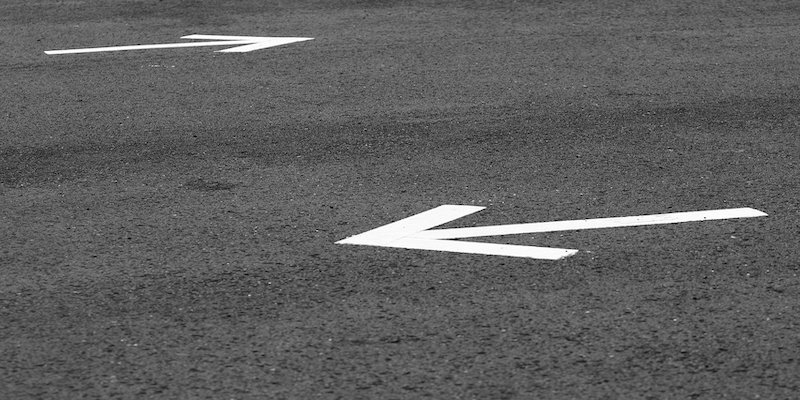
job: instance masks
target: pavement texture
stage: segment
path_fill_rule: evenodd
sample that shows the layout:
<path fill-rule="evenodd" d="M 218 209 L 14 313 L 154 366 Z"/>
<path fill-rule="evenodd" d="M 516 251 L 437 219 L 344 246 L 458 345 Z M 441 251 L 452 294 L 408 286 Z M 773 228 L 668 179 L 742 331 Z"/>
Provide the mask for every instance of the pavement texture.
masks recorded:
<path fill-rule="evenodd" d="M 790 399 L 800 396 L 800 4 L 787 1 L 364 1 L 4 0 L 0 6 L 0 339 L 0 399 L 28 399 Z M 444 204 L 480 205 L 487 209 L 445 225 L 463 227 L 748 207 L 768 213 L 768 217 L 653 226 L 486 237 L 487 242 L 580 249 L 578 254 L 558 261 L 334 244 L 340 240 Z M 218 53 L 211 47 L 47 56 L 45 50 L 177 42 L 189 34 L 310 37 L 314 40 L 245 53 Z"/>

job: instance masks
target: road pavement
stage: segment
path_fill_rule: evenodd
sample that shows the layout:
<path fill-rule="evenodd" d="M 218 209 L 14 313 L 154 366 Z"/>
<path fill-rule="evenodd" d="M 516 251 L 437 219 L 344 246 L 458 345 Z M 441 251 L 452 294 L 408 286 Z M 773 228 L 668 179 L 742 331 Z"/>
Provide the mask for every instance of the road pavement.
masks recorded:
<path fill-rule="evenodd" d="M 787 399 L 800 397 L 800 307 L 800 215 L 800 5 L 782 1 L 448 1 L 227 1 L 132 0 L 38 1 L 6 0 L 0 7 L 0 373 L 0 397 L 9 399 L 148 398 L 266 399 Z M 491 243 L 576 249 L 576 254 L 556 260 L 342 244 L 336 242 L 443 205 L 486 207 L 440 227 L 453 228 L 628 216 L 749 207 L 768 216 L 661 225 L 518 234 L 467 239 Z M 80 54 L 44 54 L 49 50 L 188 42 L 189 34 L 314 38 L 310 40 L 242 53 L 219 53 L 225 46 L 156 49 Z"/>

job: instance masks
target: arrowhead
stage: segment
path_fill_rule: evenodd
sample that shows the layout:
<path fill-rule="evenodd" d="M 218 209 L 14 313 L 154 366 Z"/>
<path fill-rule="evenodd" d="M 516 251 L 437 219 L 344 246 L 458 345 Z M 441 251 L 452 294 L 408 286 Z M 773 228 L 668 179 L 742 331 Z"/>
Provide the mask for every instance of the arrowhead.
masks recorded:
<path fill-rule="evenodd" d="M 302 41 L 313 40 L 313 38 L 291 37 L 266 37 L 244 36 L 209 35 L 195 34 L 181 37 L 183 39 L 208 40 L 227 40 L 233 42 L 237 42 L 231 44 L 240 44 L 244 43 L 243 45 L 217 51 L 218 52 L 248 52 L 265 48 L 278 46 Z"/>
<path fill-rule="evenodd" d="M 578 250 L 527 246 L 451 240 L 444 238 L 429 239 L 421 236 L 429 229 L 480 211 L 486 207 L 457 205 L 444 205 L 384 226 L 335 242 L 339 244 L 366 245 L 372 246 L 441 251 L 475 254 L 494 255 L 552 260 L 560 259 L 575 254 Z"/>

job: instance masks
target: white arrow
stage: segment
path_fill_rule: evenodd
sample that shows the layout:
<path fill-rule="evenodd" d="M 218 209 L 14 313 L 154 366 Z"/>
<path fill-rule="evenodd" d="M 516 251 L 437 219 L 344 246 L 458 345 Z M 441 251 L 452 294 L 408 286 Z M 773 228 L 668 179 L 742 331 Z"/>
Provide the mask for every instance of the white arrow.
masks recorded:
<path fill-rule="evenodd" d="M 444 205 L 372 230 L 335 242 L 339 244 L 347 244 L 443 251 L 476 254 L 495 255 L 553 260 L 559 259 L 575 254 L 579 250 L 569 249 L 473 242 L 452 240 L 462 238 L 562 231 L 667 224 L 686 222 L 767 216 L 767 214 L 751 208 L 741 208 L 622 217 L 559 221 L 463 228 L 440 229 L 430 230 L 432 228 L 477 212 L 486 207 L 459 205 Z"/>
<path fill-rule="evenodd" d="M 202 35 L 195 34 L 181 37 L 181 39 L 210 40 L 212 41 L 159 44 L 137 45 L 73 49 L 44 51 L 47 55 L 89 53 L 132 50 L 175 48 L 190 47 L 213 46 L 237 46 L 230 48 L 217 51 L 220 52 L 247 52 L 302 41 L 313 40 L 313 38 L 291 37 L 272 37 L 238 36 Z"/>

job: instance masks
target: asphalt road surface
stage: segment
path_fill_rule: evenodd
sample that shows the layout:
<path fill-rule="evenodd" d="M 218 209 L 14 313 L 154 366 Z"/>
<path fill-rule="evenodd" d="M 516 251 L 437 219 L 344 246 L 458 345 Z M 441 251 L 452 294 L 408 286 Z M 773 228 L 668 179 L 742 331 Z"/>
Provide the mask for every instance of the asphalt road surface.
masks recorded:
<path fill-rule="evenodd" d="M 793 1 L 532 1 L 490 0 L 366 1 L 2 0 L 0 12 L 0 399 L 800 399 L 800 3 Z M 454 240 L 579 250 L 559 260 L 345 244 L 336 242 L 443 205 L 481 206 L 485 209 L 441 226 L 455 228 L 740 208 L 757 209 L 768 216 L 628 227 L 519 234 Z M 182 37 L 190 34 L 314 38 L 306 41 L 239 53 L 216 52 L 236 45 L 48 55 L 48 50 L 196 42 Z"/>

